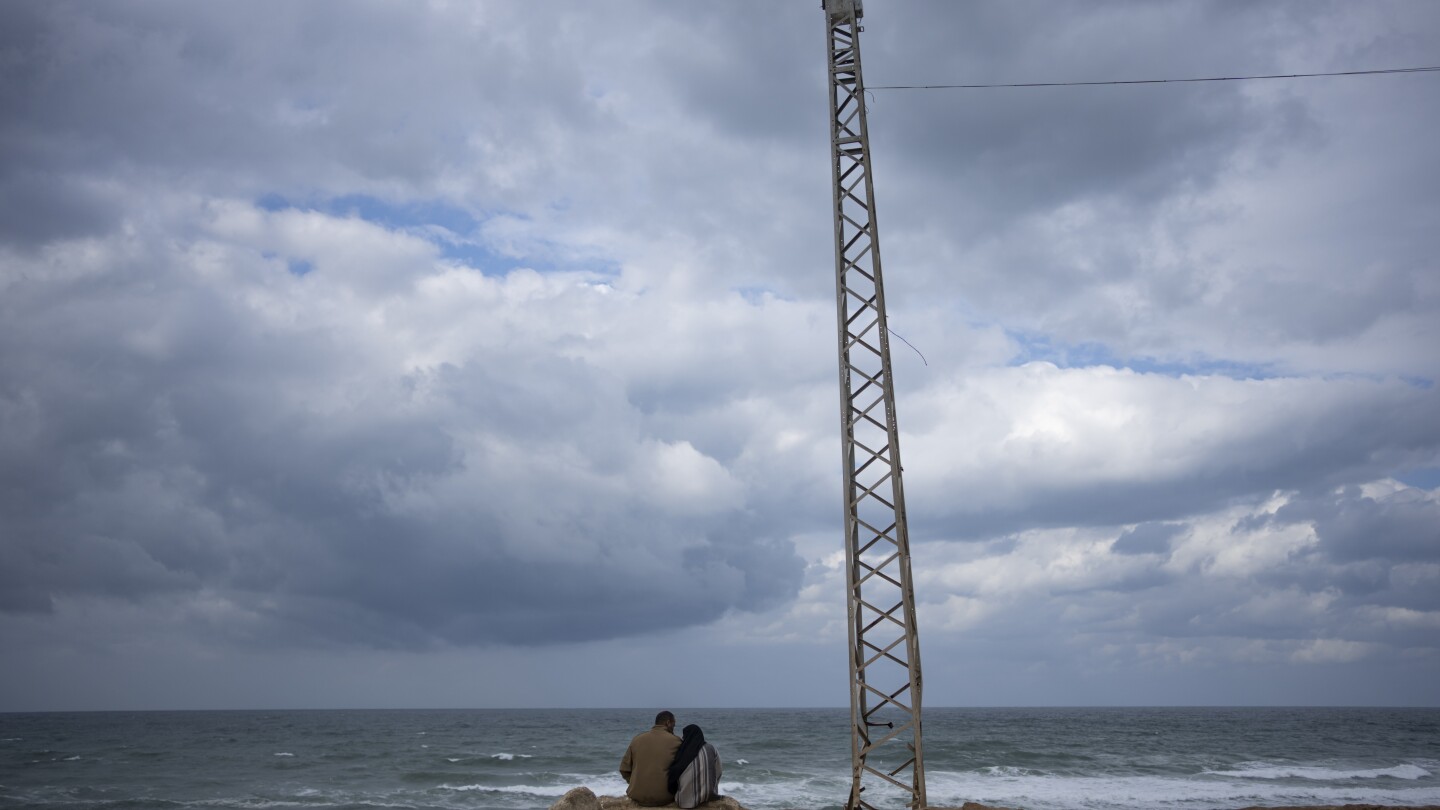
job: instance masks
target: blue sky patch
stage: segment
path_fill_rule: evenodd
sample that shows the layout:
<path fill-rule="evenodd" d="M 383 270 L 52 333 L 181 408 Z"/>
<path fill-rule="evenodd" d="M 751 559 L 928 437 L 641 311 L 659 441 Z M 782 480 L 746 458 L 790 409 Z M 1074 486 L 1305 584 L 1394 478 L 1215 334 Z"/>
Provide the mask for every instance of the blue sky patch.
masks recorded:
<path fill-rule="evenodd" d="M 1202 376 L 1221 376 L 1237 379 L 1270 379 L 1282 376 L 1271 366 L 1207 358 L 1195 358 L 1186 360 L 1163 359 L 1147 356 L 1121 356 L 1104 344 L 1091 342 L 1072 344 L 1057 342 L 1046 336 L 1008 330 L 1006 334 L 1019 344 L 1020 350 L 1008 365 L 1016 366 L 1035 361 L 1048 361 L 1062 368 L 1084 368 L 1098 366 L 1129 369 L 1141 373 L 1178 377 L 1187 375 Z"/>
<path fill-rule="evenodd" d="M 1430 490 L 1440 486 L 1440 467 L 1431 466 L 1417 469 L 1395 476 L 1396 480 L 1415 488 Z"/>
<path fill-rule="evenodd" d="M 396 203 L 367 195 L 345 195 L 333 198 L 293 200 L 277 193 L 268 193 L 254 200 L 257 207 L 272 212 L 288 210 L 313 211 L 340 218 L 358 218 L 385 228 L 423 238 L 435 244 L 443 257 L 476 269 L 487 275 L 502 275 L 518 267 L 535 266 L 534 262 L 501 255 L 484 246 L 477 237 L 481 221 L 460 207 L 440 200 L 425 200 Z M 308 262 L 290 261 L 290 272 L 303 275 L 313 269 Z"/>
<path fill-rule="evenodd" d="M 277 193 L 269 193 L 256 198 L 255 205 L 263 210 L 274 212 L 289 210 L 314 211 L 335 217 L 361 219 L 388 229 L 425 239 L 435 245 L 441 256 L 491 276 L 499 276 L 521 267 L 543 272 L 586 272 L 614 276 L 620 273 L 620 264 L 608 259 L 568 259 L 560 265 L 553 257 L 564 252 L 542 246 L 538 255 L 514 256 L 499 253 L 487 247 L 480 235 L 482 221 L 458 206 L 439 200 L 426 200 L 395 203 L 367 195 L 346 195 L 332 198 L 293 200 Z M 291 262 L 291 272 L 296 272 L 296 262 Z"/>
<path fill-rule="evenodd" d="M 767 299 L 779 301 L 792 301 L 797 300 L 792 296 L 785 295 L 772 286 L 756 284 L 736 286 L 732 290 L 750 305 L 757 306 L 762 305 Z"/>
<path fill-rule="evenodd" d="M 256 199 L 255 204 L 266 211 L 298 210 L 316 211 L 337 217 L 355 217 L 395 230 L 403 231 L 439 227 L 461 236 L 472 234 L 478 227 L 479 221 L 462 208 L 439 200 L 427 200 L 393 203 L 368 195 L 347 195 L 319 200 L 313 199 L 292 200 L 276 193 L 268 193 Z"/>

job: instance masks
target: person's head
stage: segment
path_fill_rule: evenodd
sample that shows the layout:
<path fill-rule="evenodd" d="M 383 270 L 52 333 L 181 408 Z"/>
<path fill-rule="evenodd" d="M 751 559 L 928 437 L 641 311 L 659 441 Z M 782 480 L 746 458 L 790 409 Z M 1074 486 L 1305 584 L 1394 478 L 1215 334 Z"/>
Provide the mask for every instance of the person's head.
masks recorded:
<path fill-rule="evenodd" d="M 702 729 L 697 724 L 691 724 L 684 727 L 683 732 L 682 739 L 688 743 L 692 742 L 697 745 L 704 742 L 704 737 Z"/>
<path fill-rule="evenodd" d="M 655 721 L 655 725 L 659 726 L 663 726 L 669 731 L 673 732 L 676 722 L 675 716 L 669 711 L 661 711 L 656 716 Z"/>

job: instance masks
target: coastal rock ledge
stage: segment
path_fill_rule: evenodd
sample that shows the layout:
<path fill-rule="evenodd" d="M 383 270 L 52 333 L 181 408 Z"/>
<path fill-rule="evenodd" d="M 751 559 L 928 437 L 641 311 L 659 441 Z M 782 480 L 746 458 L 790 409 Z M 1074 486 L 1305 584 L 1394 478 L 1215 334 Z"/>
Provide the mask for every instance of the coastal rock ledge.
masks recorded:
<path fill-rule="evenodd" d="M 654 810 L 636 803 L 626 797 L 598 796 L 588 787 L 581 786 L 570 790 L 551 806 L 549 810 Z M 698 810 L 748 810 L 732 797 L 723 796 L 699 806 Z M 967 801 L 960 810 L 1007 810 L 1007 808 L 992 807 Z M 661 808 L 675 808 L 678 806 L 672 803 Z"/>
<path fill-rule="evenodd" d="M 652 810 L 625 797 L 597 796 L 590 788 L 581 786 L 569 791 L 551 806 L 549 810 Z M 1414 806 L 1408 808 L 1362 804 L 1297 807 L 1248 807 L 1243 810 L 1440 810 L 1440 806 Z M 725 796 L 699 806 L 705 810 L 748 810 L 731 797 Z M 1005 810 L 1009 809 L 966 801 L 959 810 Z M 677 808 L 673 803 L 664 807 Z"/>
<path fill-rule="evenodd" d="M 590 788 L 582 786 L 570 790 L 551 806 L 550 810 L 655 810 L 638 804 L 626 797 L 597 796 Z M 747 810 L 734 799 L 726 795 L 698 806 L 704 810 Z M 677 808 L 674 803 L 662 807 Z"/>

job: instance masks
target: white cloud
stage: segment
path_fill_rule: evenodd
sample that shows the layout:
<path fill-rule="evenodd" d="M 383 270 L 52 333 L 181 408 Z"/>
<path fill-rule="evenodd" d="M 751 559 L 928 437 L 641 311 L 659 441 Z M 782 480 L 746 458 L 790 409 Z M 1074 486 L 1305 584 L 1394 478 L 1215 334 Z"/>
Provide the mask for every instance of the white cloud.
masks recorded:
<path fill-rule="evenodd" d="M 701 649 L 763 656 L 800 681 L 844 668 L 832 236 L 821 51 L 817 10 L 780 5 L 761 13 L 637 1 L 610 5 L 274 5 L 11 3 L 0 9 L 0 50 L 10 54 L 0 126 L 11 168 L 0 179 L 0 638 L 31 663 L 4 688 L 18 704 L 62 707 L 88 689 L 78 676 L 124 659 L 129 687 L 162 703 L 133 652 L 216 680 L 213 701 L 265 701 L 241 679 L 186 661 L 293 655 L 319 683 L 356 656 L 450 695 L 436 669 L 463 660 L 543 702 L 539 674 L 576 649 L 600 662 Z M 1440 464 L 1432 136 L 1440 116 L 1428 75 L 1255 83 L 874 95 L 869 106 L 892 327 L 918 350 L 894 344 L 911 533 L 932 693 L 970 700 L 961 673 L 976 665 L 997 694 L 1186 702 L 1185 683 L 1240 702 L 1294 665 L 1366 668 L 1334 701 L 1363 699 L 1352 683 L 1385 683 L 1420 703 L 1437 654 L 1437 491 L 1402 483 Z M 1109 7 L 1035 15 L 1023 5 L 919 3 L 872 9 L 864 44 L 870 83 L 1132 78 L 1351 69 L 1425 61 L 1439 29 L 1433 4 Z M 605 694 L 598 686 L 550 675 L 575 701 Z M 1129 668 L 1156 681 L 1119 687 Z"/>
<path fill-rule="evenodd" d="M 1349 663 L 1363 659 L 1374 652 L 1376 645 L 1362 642 L 1332 639 L 1318 639 L 1302 645 L 1291 654 L 1291 660 L 1304 664 L 1329 663 Z"/>
<path fill-rule="evenodd" d="M 658 507 L 677 511 L 682 514 L 702 515 L 728 511 L 740 506 L 742 499 L 741 484 L 714 459 L 700 453 L 687 442 L 670 443 L 654 442 L 646 445 L 644 455 L 637 460 L 633 474 L 641 486 L 646 488 Z"/>
<path fill-rule="evenodd" d="M 938 382 L 910 397 L 905 415 L 914 415 L 903 439 L 912 507 L 950 533 L 1000 532 L 1026 521 L 1085 524 L 1097 520 L 1133 522 L 1217 508 L 1236 495 L 1326 484 L 1328 476 L 1371 476 L 1393 465 L 1432 459 L 1440 440 L 1440 428 L 1430 414 L 1431 390 L 1397 381 L 1298 379 L 1239 380 L 1216 376 L 1172 376 L 1101 367 L 1061 369 L 1047 362 L 988 370 Z"/>

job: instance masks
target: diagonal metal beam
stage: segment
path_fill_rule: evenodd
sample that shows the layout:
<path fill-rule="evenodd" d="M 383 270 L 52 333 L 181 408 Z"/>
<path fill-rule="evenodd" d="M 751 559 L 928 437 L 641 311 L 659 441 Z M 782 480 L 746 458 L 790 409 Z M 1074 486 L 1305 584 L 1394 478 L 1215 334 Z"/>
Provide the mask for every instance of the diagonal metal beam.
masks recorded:
<path fill-rule="evenodd" d="M 926 805 L 921 728 L 921 674 L 890 355 L 859 42 L 860 0 L 822 0 L 828 32 L 836 291 L 848 595 L 852 740 L 852 781 L 847 810 L 903 805 L 920 810 Z M 870 557 L 886 556 L 874 563 L 863 556 L 883 540 L 888 543 Z M 871 737 L 872 725 L 888 729 L 883 735 Z"/>

